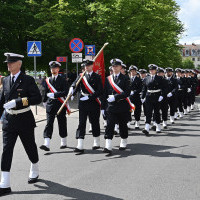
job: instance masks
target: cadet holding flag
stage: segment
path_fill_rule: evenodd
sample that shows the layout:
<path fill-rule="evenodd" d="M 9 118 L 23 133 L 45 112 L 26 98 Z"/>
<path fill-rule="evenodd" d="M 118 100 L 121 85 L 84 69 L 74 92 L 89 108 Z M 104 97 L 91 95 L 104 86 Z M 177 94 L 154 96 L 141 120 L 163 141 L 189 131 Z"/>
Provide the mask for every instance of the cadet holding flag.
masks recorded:
<path fill-rule="evenodd" d="M 23 55 L 16 54 L 12 53 L 6 53 L 3 55 L 7 56 L 6 62 L 8 67 L 8 71 L 10 71 L 10 75 L 5 78 L 3 84 L 3 89 L 0 100 L 0 117 L 5 109 L 5 114 L 3 118 L 3 151 L 1 161 L 1 173 L 0 192 L 0 196 L 7 194 L 11 192 L 10 177 L 10 172 L 13 154 L 14 147 L 19 135 L 25 150 L 31 162 L 31 166 L 29 176 L 28 183 L 33 183 L 37 182 L 39 175 L 38 160 L 39 162 L 37 147 L 35 142 L 34 129 L 36 126 L 34 117 L 29 105 L 36 105 L 40 103 L 42 99 L 40 92 L 33 78 L 29 76 L 22 73 L 21 70 Z"/>
<path fill-rule="evenodd" d="M 79 104 L 79 123 L 78 128 L 76 132 L 76 139 L 78 140 L 78 144 L 74 151 L 75 152 L 80 153 L 84 153 L 84 142 L 86 129 L 86 125 L 87 117 L 89 117 L 90 122 L 92 126 L 92 132 L 94 139 L 93 147 L 92 148 L 93 150 L 101 148 L 100 147 L 100 121 L 99 123 L 100 114 L 101 102 L 99 98 L 102 96 L 103 88 L 101 77 L 101 76 L 93 72 L 93 66 L 94 60 L 84 59 L 83 62 L 84 63 L 86 72 L 82 79 L 82 80 L 77 88 L 76 89 L 76 84 L 80 78 L 82 74 L 77 77 L 77 78 L 71 86 L 68 95 L 75 95 L 77 91 L 80 91 Z"/>

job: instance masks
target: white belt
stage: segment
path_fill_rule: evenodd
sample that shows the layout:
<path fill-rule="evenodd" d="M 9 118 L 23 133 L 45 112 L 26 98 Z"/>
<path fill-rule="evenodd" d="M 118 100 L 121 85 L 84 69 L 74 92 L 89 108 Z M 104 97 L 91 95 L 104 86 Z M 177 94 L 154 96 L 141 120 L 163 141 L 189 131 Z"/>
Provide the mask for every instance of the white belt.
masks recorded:
<path fill-rule="evenodd" d="M 15 115 L 27 112 L 28 111 L 32 109 L 29 107 L 28 107 L 24 109 L 16 110 L 6 109 L 6 112 L 12 115 Z"/>
<path fill-rule="evenodd" d="M 182 90 L 184 89 L 177 89 L 181 91 Z"/>
<path fill-rule="evenodd" d="M 147 90 L 147 92 L 152 93 L 162 92 L 161 91 L 160 89 L 156 90 Z"/>
<path fill-rule="evenodd" d="M 89 96 L 89 94 L 83 93 L 81 90 L 81 94 L 84 96 Z"/>

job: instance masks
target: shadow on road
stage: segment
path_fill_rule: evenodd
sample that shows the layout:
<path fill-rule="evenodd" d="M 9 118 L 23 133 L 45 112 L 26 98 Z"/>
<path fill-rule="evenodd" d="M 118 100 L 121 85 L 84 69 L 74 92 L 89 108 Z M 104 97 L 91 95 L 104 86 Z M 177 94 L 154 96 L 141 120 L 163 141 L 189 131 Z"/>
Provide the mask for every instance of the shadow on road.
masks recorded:
<path fill-rule="evenodd" d="M 23 191 L 14 192 L 11 194 L 29 194 L 27 195 L 33 194 L 31 195 L 38 194 L 47 194 L 60 195 L 64 197 L 71 198 L 78 200 L 96 200 L 94 199 L 103 200 L 124 200 L 120 198 L 117 198 L 107 195 L 96 193 L 89 192 L 74 188 L 71 188 L 58 183 L 42 179 L 41 178 L 37 184 L 35 184 L 33 185 L 41 190 Z M 46 185 L 46 186 L 39 185 L 39 183 L 42 183 Z"/>
<path fill-rule="evenodd" d="M 183 147 L 186 147 L 184 146 L 177 147 L 173 146 L 158 145 L 150 144 L 144 144 L 139 143 L 135 144 L 128 144 L 127 146 L 127 150 L 123 151 L 120 151 L 116 149 L 113 150 L 113 155 L 108 158 L 107 158 L 96 160 L 91 161 L 91 162 L 95 162 L 107 160 L 123 158 L 131 156 L 140 155 L 144 155 L 154 157 L 164 157 L 168 158 L 169 157 L 174 158 L 172 157 L 179 158 L 189 159 L 192 158 L 196 158 L 196 156 L 187 155 L 175 153 L 169 152 L 171 151 L 165 151 L 168 150 L 175 149 Z"/>

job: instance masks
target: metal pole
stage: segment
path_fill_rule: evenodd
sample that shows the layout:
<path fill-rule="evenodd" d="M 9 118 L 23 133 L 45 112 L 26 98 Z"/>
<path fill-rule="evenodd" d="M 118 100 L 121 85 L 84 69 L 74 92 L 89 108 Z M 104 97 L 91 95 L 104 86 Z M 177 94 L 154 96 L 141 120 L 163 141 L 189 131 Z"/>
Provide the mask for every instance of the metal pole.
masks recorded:
<path fill-rule="evenodd" d="M 36 56 L 34 56 L 34 70 L 35 80 L 36 82 Z M 36 104 L 35 108 L 36 116 L 37 114 L 37 106 Z"/>
<path fill-rule="evenodd" d="M 68 59 L 67 61 L 68 57 L 66 57 L 66 77 L 67 79 L 68 69 L 68 63 L 67 65 Z"/>
<path fill-rule="evenodd" d="M 77 78 L 78 76 L 78 63 L 76 63 L 77 71 Z"/>

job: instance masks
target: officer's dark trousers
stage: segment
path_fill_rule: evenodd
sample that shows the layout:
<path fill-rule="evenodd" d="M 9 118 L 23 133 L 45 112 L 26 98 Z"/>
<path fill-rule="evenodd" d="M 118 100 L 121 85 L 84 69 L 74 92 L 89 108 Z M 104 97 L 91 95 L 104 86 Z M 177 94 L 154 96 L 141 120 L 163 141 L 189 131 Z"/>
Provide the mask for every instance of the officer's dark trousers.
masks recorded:
<path fill-rule="evenodd" d="M 87 111 L 83 109 L 79 109 L 79 124 L 78 128 L 76 132 L 76 139 L 83 139 L 85 138 L 86 126 L 87 117 L 89 117 L 89 120 L 91 124 L 92 128 L 92 133 L 94 137 L 99 137 L 100 135 L 100 124 L 99 120 L 100 116 L 100 109 L 95 110 L 91 111 Z"/>
<path fill-rule="evenodd" d="M 191 105 L 194 105 L 195 101 L 195 91 L 192 91 L 191 94 Z"/>
<path fill-rule="evenodd" d="M 183 112 L 184 97 L 184 91 L 183 90 L 179 90 L 177 94 L 177 101 L 179 112 Z"/>
<path fill-rule="evenodd" d="M 187 95 L 187 106 L 191 106 L 192 93 L 190 92 L 188 93 L 187 93 L 186 97 Z"/>
<path fill-rule="evenodd" d="M 142 104 L 143 108 L 144 116 L 146 116 L 146 109 L 145 102 Z"/>
<path fill-rule="evenodd" d="M 140 121 L 141 113 L 141 103 L 136 101 L 132 103 L 135 105 L 135 109 L 134 114 L 135 121 Z"/>
<path fill-rule="evenodd" d="M 59 130 L 59 134 L 61 138 L 63 138 L 67 136 L 67 126 L 66 111 L 64 113 L 64 111 L 62 112 L 58 115 L 57 116 Z M 44 131 L 44 138 L 50 138 L 51 140 L 53 132 L 53 127 L 55 118 L 55 114 L 47 113 L 47 124 Z"/>
<path fill-rule="evenodd" d="M 120 113 L 116 113 L 108 112 L 107 115 L 107 126 L 105 132 L 105 139 L 113 139 L 114 131 L 115 124 L 118 122 L 119 126 L 119 130 L 121 138 L 124 139 L 128 138 L 128 134 L 127 119 L 129 116 L 130 112 L 128 111 L 126 112 Z"/>
<path fill-rule="evenodd" d="M 149 124 L 151 123 L 152 115 L 153 111 L 154 112 L 155 118 L 155 122 L 158 124 L 160 124 L 161 121 L 160 116 L 160 104 L 156 98 L 155 101 L 148 101 L 148 99 L 145 103 L 146 111 L 146 123 Z"/>
<path fill-rule="evenodd" d="M 162 113 L 162 119 L 163 121 L 167 121 L 168 115 L 168 104 L 167 99 L 164 98 L 161 102 L 160 105 L 160 109 Z M 154 115 L 154 122 L 155 120 L 155 113 Z"/>
<path fill-rule="evenodd" d="M 184 109 L 187 109 L 187 91 L 184 91 L 183 97 L 183 101 Z"/>
<path fill-rule="evenodd" d="M 176 111 L 176 98 L 174 97 L 169 97 L 168 99 L 168 103 L 170 110 L 170 116 L 174 116 L 174 115 Z"/>
<path fill-rule="evenodd" d="M 12 159 L 13 155 L 13 152 L 16 141 L 18 137 L 19 136 L 27 154 L 29 158 L 29 159 L 32 163 L 36 163 L 39 161 L 37 147 L 35 142 L 34 129 L 35 128 L 27 130 L 21 131 L 16 130 L 14 131 L 3 131 L 3 151 L 1 161 L 1 170 L 9 172 L 11 168 Z"/>

